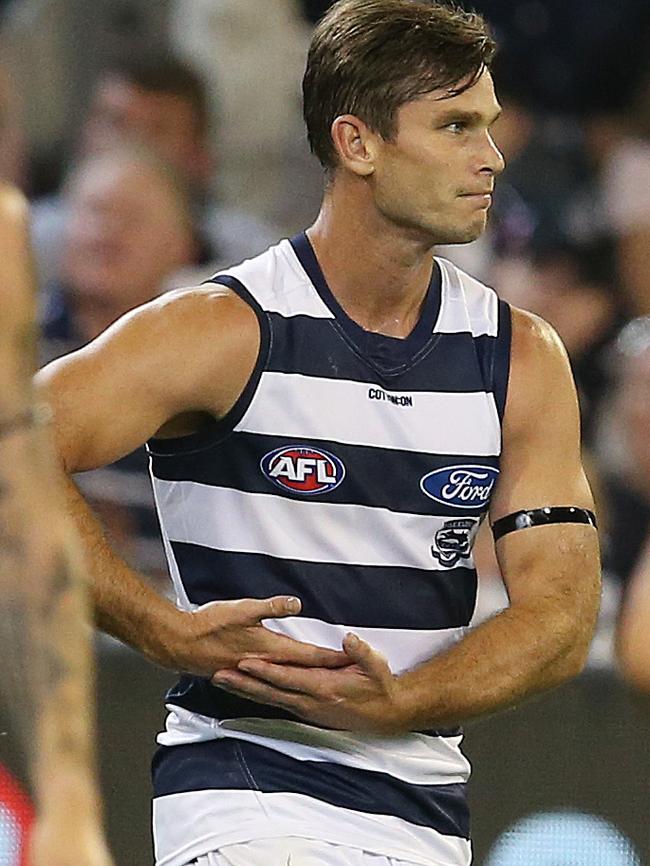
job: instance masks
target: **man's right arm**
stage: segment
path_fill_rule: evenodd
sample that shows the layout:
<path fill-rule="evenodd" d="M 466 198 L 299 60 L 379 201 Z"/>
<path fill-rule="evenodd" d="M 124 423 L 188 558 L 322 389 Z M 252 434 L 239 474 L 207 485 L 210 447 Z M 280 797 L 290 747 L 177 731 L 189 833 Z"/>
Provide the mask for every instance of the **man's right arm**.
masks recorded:
<path fill-rule="evenodd" d="M 236 401 L 253 370 L 259 348 L 259 328 L 255 314 L 244 302 L 220 286 L 169 294 L 125 316 L 90 345 L 49 365 L 38 376 L 42 397 L 53 411 L 55 447 L 66 474 L 107 465 L 132 451 L 152 436 L 172 432 L 187 419 L 203 415 L 222 417 Z M 163 666 L 206 676 L 247 656 L 312 666 L 335 666 L 348 663 L 344 654 L 300 643 L 261 627 L 261 619 L 298 614 L 300 604 L 288 597 L 222 602 L 183 612 L 151 588 L 110 549 L 102 528 L 70 480 L 66 481 L 69 508 L 83 541 L 98 626 Z"/>

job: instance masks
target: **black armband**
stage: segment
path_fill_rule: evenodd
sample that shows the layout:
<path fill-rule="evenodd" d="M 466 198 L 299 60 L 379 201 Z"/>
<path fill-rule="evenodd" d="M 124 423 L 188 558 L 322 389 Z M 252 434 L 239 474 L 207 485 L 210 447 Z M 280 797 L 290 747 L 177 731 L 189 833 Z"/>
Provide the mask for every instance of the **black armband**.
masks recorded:
<path fill-rule="evenodd" d="M 27 409 L 7 419 L 0 419 L 0 439 L 20 431 L 44 425 L 51 419 L 51 411 L 46 405 L 38 405 Z"/>
<path fill-rule="evenodd" d="M 492 524 L 492 530 L 495 541 L 507 533 L 537 526 L 564 523 L 576 523 L 590 525 L 597 529 L 597 522 L 595 514 L 591 510 L 570 506 L 562 507 L 548 507 L 519 511 L 499 519 Z"/>

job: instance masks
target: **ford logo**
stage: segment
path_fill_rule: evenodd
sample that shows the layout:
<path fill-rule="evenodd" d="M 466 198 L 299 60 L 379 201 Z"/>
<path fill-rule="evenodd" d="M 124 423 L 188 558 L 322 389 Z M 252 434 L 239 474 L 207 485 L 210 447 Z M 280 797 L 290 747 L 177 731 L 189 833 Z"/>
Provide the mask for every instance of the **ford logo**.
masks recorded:
<path fill-rule="evenodd" d="M 467 509 L 479 509 L 488 504 L 492 490 L 498 477 L 499 471 L 493 467 L 478 465 L 446 466 L 427 474 L 421 479 L 420 486 L 422 491 L 429 497 L 439 503 L 453 507 Z"/>

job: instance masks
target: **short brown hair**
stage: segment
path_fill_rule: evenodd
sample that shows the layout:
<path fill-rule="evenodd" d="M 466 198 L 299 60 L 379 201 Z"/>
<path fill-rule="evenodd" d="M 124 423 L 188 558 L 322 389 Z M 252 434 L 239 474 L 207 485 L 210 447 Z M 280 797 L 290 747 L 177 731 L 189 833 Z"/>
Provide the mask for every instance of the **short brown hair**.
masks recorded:
<path fill-rule="evenodd" d="M 336 117 L 346 114 L 354 114 L 386 140 L 392 140 L 396 133 L 396 111 L 406 102 L 437 89 L 450 88 L 467 78 L 462 88 L 456 88 L 450 95 L 460 92 L 473 84 L 494 57 L 496 46 L 482 17 L 454 6 L 423 0 L 338 0 L 316 27 L 310 48 L 303 82 L 304 116 L 312 151 L 327 169 L 336 168 L 337 158 L 331 135 L 331 126 Z"/>

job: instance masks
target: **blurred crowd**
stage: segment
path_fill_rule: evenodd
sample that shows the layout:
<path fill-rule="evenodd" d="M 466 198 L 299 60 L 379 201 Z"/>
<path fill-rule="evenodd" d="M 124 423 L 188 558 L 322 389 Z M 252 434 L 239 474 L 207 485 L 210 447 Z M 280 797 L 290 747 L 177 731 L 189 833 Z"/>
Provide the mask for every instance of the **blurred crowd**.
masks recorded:
<path fill-rule="evenodd" d="M 84 345 L 130 309 L 173 287 L 193 284 L 303 228 L 317 212 L 323 175 L 309 155 L 301 122 L 300 81 L 311 26 L 329 5 L 323 0 L 122 0 L 0 0 L 0 175 L 25 188 L 33 203 L 33 239 L 42 313 L 42 362 Z M 473 0 L 471 6 L 488 15 L 503 47 L 493 71 L 504 112 L 493 133 L 508 162 L 499 182 L 488 233 L 476 243 L 438 251 L 496 289 L 509 302 L 539 314 L 557 329 L 571 357 L 582 411 L 585 458 L 598 503 L 606 578 L 602 629 L 611 635 L 618 626 L 618 666 L 636 686 L 650 691 L 650 154 L 650 9 L 647 0 L 571 0 Z M 111 467 L 78 477 L 123 553 L 165 591 L 165 566 L 147 475 L 147 456 L 140 450 Z M 480 551 L 483 578 L 498 578 L 495 560 L 487 548 Z"/>

